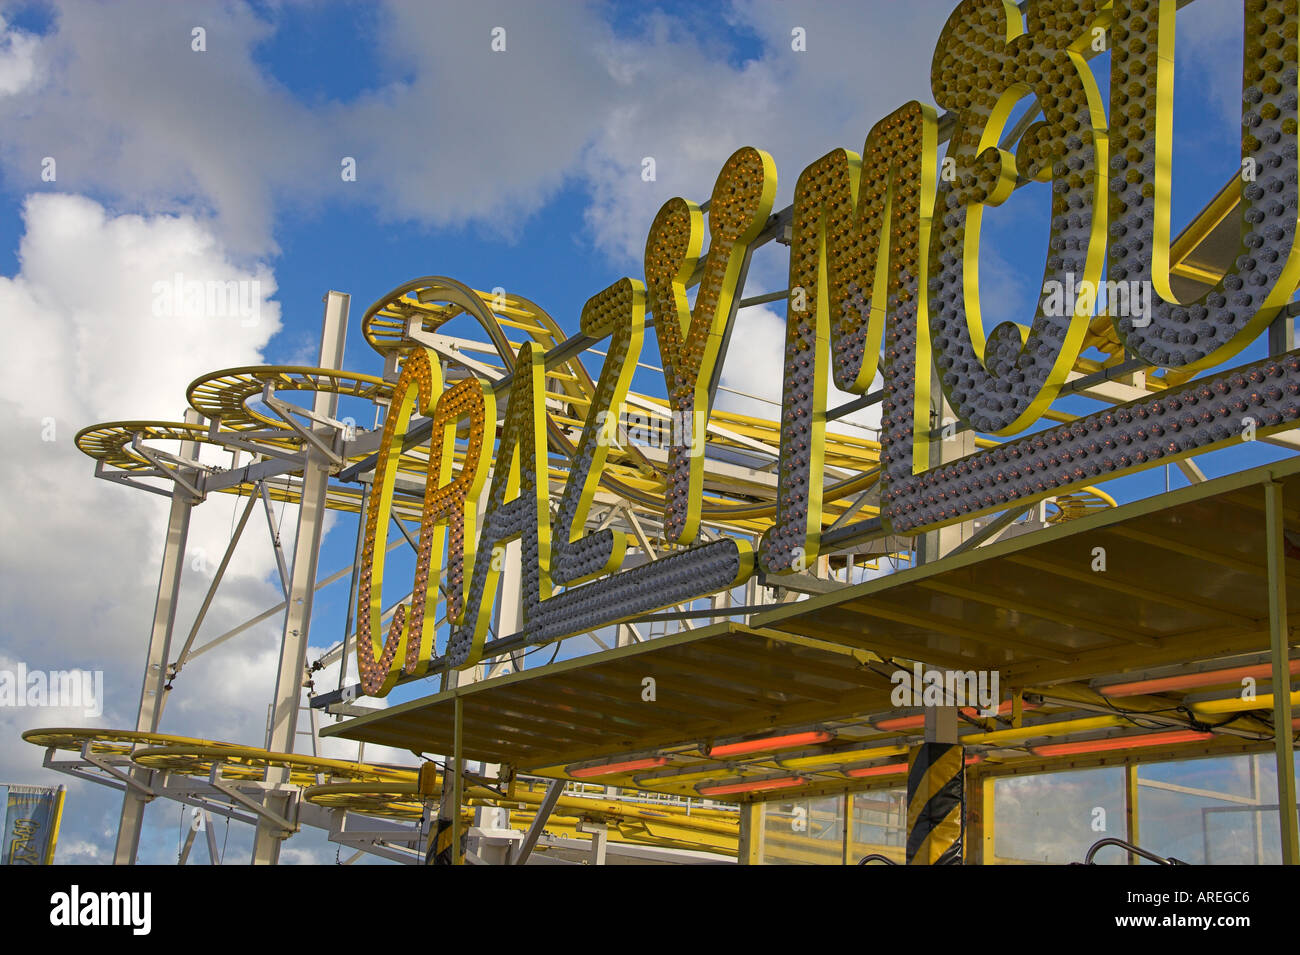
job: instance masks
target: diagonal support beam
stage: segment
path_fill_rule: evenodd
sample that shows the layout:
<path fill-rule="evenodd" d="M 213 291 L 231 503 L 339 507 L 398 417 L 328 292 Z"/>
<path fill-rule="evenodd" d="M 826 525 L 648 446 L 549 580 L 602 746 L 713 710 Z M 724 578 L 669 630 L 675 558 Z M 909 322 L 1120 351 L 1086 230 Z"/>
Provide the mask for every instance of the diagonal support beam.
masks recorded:
<path fill-rule="evenodd" d="M 282 612 L 286 609 L 286 604 L 283 602 L 268 609 L 184 655 L 173 666 L 181 666 L 198 656 L 215 648 L 223 643 Z M 318 591 L 352 573 L 354 565 L 350 565 L 318 581 L 313 590 Z M 388 553 L 402 545 L 402 540 L 389 544 Z"/>
<path fill-rule="evenodd" d="M 96 462 L 94 476 L 98 478 L 152 493 L 169 498 L 173 497 L 173 492 L 141 482 L 137 478 L 146 477 L 167 477 L 166 473 L 158 473 L 156 469 L 145 471 L 110 471 L 106 469 L 104 462 L 101 460 Z"/>
<path fill-rule="evenodd" d="M 430 348 L 439 354 L 474 371 L 490 382 L 494 382 L 504 377 L 504 372 L 498 368 L 468 357 L 454 338 L 422 330 L 423 317 L 413 316 L 408 321 L 406 337 Z"/>
<path fill-rule="evenodd" d="M 212 819 L 210 813 L 203 809 L 204 828 L 208 850 L 209 858 L 212 865 L 216 866 L 221 864 L 220 854 L 217 847 L 216 836 L 212 826 Z"/>
<path fill-rule="evenodd" d="M 342 457 L 335 449 L 332 441 L 328 441 L 315 431 L 303 425 L 294 417 L 295 413 L 308 414 L 305 410 L 268 394 L 264 394 L 263 401 L 269 407 L 296 433 L 306 442 L 312 445 L 317 452 L 336 466 L 343 463 Z"/>
<path fill-rule="evenodd" d="M 158 795 L 150 786 L 99 756 L 94 755 L 90 750 L 92 743 L 88 740 L 82 745 L 81 758 L 107 774 L 122 781 L 128 788 L 138 793 L 147 800 L 151 800 Z"/>
<path fill-rule="evenodd" d="M 290 581 L 289 574 L 279 533 L 277 529 L 266 483 L 259 481 L 259 492 L 264 505 L 268 528 L 271 537 L 271 541 L 275 555 L 283 592 L 287 600 L 289 595 Z"/>
<path fill-rule="evenodd" d="M 213 580 L 197 613 L 194 622 L 180 653 L 177 659 L 184 660 L 193 646 L 207 613 L 210 608 L 223 577 L 256 503 L 256 497 L 250 495 L 221 560 L 214 574 Z M 179 662 L 168 667 L 169 680 L 163 691 L 169 691 L 171 681 L 180 671 L 183 664 Z"/>
<path fill-rule="evenodd" d="M 848 523 L 863 506 L 871 502 L 872 497 L 878 498 L 882 489 L 880 480 L 856 496 L 847 509 L 837 517 L 827 530 L 834 530 Z M 863 476 L 880 471 L 879 467 L 864 472 Z"/>
<path fill-rule="evenodd" d="M 221 792 L 233 801 L 253 812 L 260 819 L 281 831 L 287 836 L 297 831 L 298 826 L 280 814 L 273 811 L 242 792 L 236 787 L 220 778 L 220 763 L 214 766 L 209 782 L 212 787 Z M 291 798 L 293 794 L 285 794 Z"/>
<path fill-rule="evenodd" d="M 988 542 L 992 542 L 1021 517 L 1034 509 L 1038 504 L 1032 504 L 1028 506 L 1007 510 L 990 521 L 968 538 L 952 549 L 946 556 L 950 556 L 972 550 Z"/>
<path fill-rule="evenodd" d="M 523 841 L 511 857 L 510 865 L 524 865 L 541 835 L 552 812 L 557 804 L 565 785 L 564 780 L 556 780 L 550 784 L 542 801 L 539 805 L 534 819 Z"/>
<path fill-rule="evenodd" d="M 272 445 L 264 445 L 248 440 L 250 433 L 239 432 L 237 438 L 234 432 L 220 431 L 210 436 L 213 440 L 230 450 L 242 450 L 263 458 L 270 458 L 276 461 L 262 461 L 264 476 L 274 476 L 300 469 L 305 461 L 305 455 L 300 451 L 290 450 Z M 268 471 L 268 464 L 273 468 Z"/>
<path fill-rule="evenodd" d="M 182 848 L 179 855 L 177 866 L 183 866 L 186 864 L 197 834 L 197 831 L 192 825 L 187 834 Z"/>
<path fill-rule="evenodd" d="M 138 435 L 133 438 L 132 447 L 149 461 L 169 479 L 189 492 L 195 502 L 204 500 L 204 494 L 197 485 L 184 475 L 178 467 L 174 467 L 164 460 L 161 453 L 145 446 Z M 197 470 L 201 467 L 195 462 L 191 462 L 191 466 Z"/>
<path fill-rule="evenodd" d="M 621 509 L 630 524 L 638 541 L 652 561 L 657 559 L 657 555 L 634 511 L 631 507 L 626 507 Z M 682 619 L 683 628 L 687 630 L 694 630 L 694 625 L 688 620 Z M 685 612 L 682 604 L 675 604 L 674 609 Z"/>

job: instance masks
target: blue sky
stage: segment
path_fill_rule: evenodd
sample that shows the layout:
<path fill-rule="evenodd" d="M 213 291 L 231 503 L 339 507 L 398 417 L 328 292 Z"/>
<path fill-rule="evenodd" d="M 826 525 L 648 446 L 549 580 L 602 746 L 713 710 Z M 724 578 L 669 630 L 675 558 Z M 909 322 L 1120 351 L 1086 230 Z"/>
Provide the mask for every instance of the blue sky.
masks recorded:
<path fill-rule="evenodd" d="M 382 293 L 418 275 L 448 275 L 479 288 L 504 287 L 539 302 L 570 333 L 585 299 L 625 275 L 640 277 L 639 252 L 655 210 L 675 194 L 705 200 L 722 161 L 746 144 L 776 156 L 783 206 L 802 168 L 837 146 L 858 150 L 873 122 L 911 98 L 928 102 L 929 57 L 952 2 L 815 3 L 771 0 L 725 3 L 165 3 L 140 1 L 110 7 L 81 3 L 0 3 L 0 321 L 16 342 L 0 397 L 7 437 L 30 453 L 26 470 L 5 469 L 1 486 L 32 503 L 13 523 L 4 555 L 6 618 L 0 655 L 40 666 L 99 665 L 109 670 L 109 724 L 132 722 L 162 527 L 161 502 L 98 481 L 68 439 L 87 423 L 125 417 L 176 418 L 186 383 L 204 371 L 247 362 L 315 363 L 323 292 L 333 287 L 353 296 L 345 367 L 377 375 L 382 364 L 360 335 L 360 315 Z M 1174 222 L 1183 225 L 1236 169 L 1241 25 L 1222 0 L 1203 0 L 1180 18 Z M 249 634 L 236 660 L 204 662 L 167 716 L 173 730 L 257 741 L 278 635 L 274 626 Z M 987 320 L 1028 319 L 1035 302 L 1047 235 L 1046 186 L 1030 186 L 986 218 L 984 257 Z M 259 327 L 160 326 L 147 320 L 149 280 L 183 269 L 206 275 L 260 276 L 267 295 Z M 725 368 L 724 384 L 775 396 L 781 326 L 776 313 L 755 308 Z M 229 599 L 205 635 L 276 602 L 270 551 L 260 538 L 232 568 Z M 311 645 L 326 647 L 342 636 L 346 588 L 333 586 L 318 597 Z M 234 501 L 206 504 L 191 545 L 212 557 L 224 547 Z M 757 258 L 749 292 L 784 288 L 785 252 L 775 247 Z M 1207 474 L 1221 473 L 1280 456 L 1259 445 L 1200 459 Z M 327 537 L 320 567 L 327 572 L 352 561 L 352 526 L 343 521 Z M 0 778 L 31 776 L 40 757 L 33 747 L 0 746 Z M 1166 475 L 1156 471 L 1110 483 L 1106 489 L 1126 501 L 1163 490 Z M 70 837 L 93 859 L 96 827 L 114 827 L 113 801 L 85 791 L 105 815 Z M 40 444 L 35 436 L 46 417 L 59 421 L 61 440 Z M 340 179 L 340 160 L 357 159 L 357 182 Z M 807 30 L 808 52 L 790 50 L 794 27 Z M 494 26 L 507 30 L 506 52 L 489 49 Z M 656 157 L 657 181 L 641 181 L 644 156 Z M 43 594 L 72 568 L 56 606 Z M 41 181 L 43 158 L 57 159 L 57 181 Z M 171 835 L 158 830 L 149 850 L 165 855 Z M 191 50 L 193 27 L 206 30 L 206 51 Z M 655 374 L 642 372 L 636 387 L 659 392 Z M 1106 57 L 1093 61 L 1105 92 Z M 1096 404 L 1075 398 L 1068 410 L 1091 410 Z M 181 620 L 202 595 L 187 594 Z M 642 360 L 658 363 L 649 340 Z"/>

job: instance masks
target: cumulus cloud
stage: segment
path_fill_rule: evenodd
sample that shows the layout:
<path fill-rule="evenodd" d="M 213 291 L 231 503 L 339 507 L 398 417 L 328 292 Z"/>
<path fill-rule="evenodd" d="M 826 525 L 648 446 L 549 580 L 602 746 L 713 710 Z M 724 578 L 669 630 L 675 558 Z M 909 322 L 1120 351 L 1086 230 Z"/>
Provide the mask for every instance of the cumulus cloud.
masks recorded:
<path fill-rule="evenodd" d="M 258 58 L 259 47 L 274 36 L 278 25 L 248 4 L 160 4 L 139 0 L 110 7 L 73 0 L 58 5 L 55 26 L 40 40 L 8 32 L 12 69 L 0 58 L 0 117 L 10 132 L 0 150 L 10 188 L 25 189 L 37 178 L 45 155 L 57 159 L 59 183 L 80 192 L 99 191 L 130 207 L 208 213 L 231 248 L 251 255 L 274 251 L 274 214 L 283 203 L 360 202 L 390 219 L 435 226 L 474 223 L 506 236 L 576 176 L 591 193 L 587 219 L 596 246 L 638 262 L 646 228 L 659 204 L 678 193 L 704 199 L 723 160 L 738 147 L 752 144 L 774 151 L 789 197 L 797 170 L 837 145 L 858 149 L 872 124 L 908 99 L 928 95 L 928 53 L 951 6 L 946 0 L 925 0 L 890 10 L 890 31 L 882 30 L 880 7 L 819 3 L 792 8 L 775 2 L 737 3 L 689 23 L 653 10 L 615 31 L 609 8 L 595 4 L 538 5 L 496 2 L 460 6 L 453 18 L 437 5 L 396 1 L 377 13 L 375 31 L 384 71 L 372 87 L 335 101 L 306 102 L 272 76 Z M 760 39 L 762 55 L 737 65 L 721 36 L 719 19 L 742 25 Z M 192 51 L 189 32 L 197 21 L 207 24 L 207 52 Z M 341 183 L 340 160 L 347 155 L 357 160 L 356 182 Z M 807 34 L 807 53 L 791 50 L 793 19 Z M 642 182 L 642 159 L 656 158 L 656 181 Z M 505 50 L 492 49 L 493 29 L 504 29 Z"/>
<path fill-rule="evenodd" d="M 160 4 L 143 0 L 108 7 L 71 0 L 60 4 L 53 29 L 37 43 L 20 34 L 7 33 L 11 56 L 0 45 L 0 92 L 0 119 L 10 132 L 0 150 L 10 188 L 24 189 L 38 179 L 44 156 L 56 158 L 60 186 L 105 194 L 126 207 L 205 213 L 232 249 L 251 256 L 275 251 L 274 213 L 290 202 L 310 209 L 323 202 L 360 202 L 388 219 L 438 226 L 474 222 L 505 235 L 548 200 L 574 167 L 579 152 L 607 111 L 609 99 L 598 62 L 573 52 L 589 47 L 601 21 L 580 5 L 512 5 L 489 3 L 460 7 L 454 17 L 434 5 L 398 2 L 377 13 L 377 58 L 389 72 L 375 86 L 340 101 L 307 102 L 285 87 L 259 62 L 259 48 L 275 36 L 276 23 L 245 3 Z M 190 48 L 193 24 L 206 23 L 206 51 Z M 491 29 L 506 29 L 506 51 L 491 49 Z M 342 158 L 356 160 L 356 182 L 342 181 Z"/>
<path fill-rule="evenodd" d="M 775 419 L 781 401 L 784 369 L 785 317 L 763 306 L 754 306 L 739 313 L 733 341 L 743 341 L 743 347 L 733 347 L 724 362 L 720 383 L 726 389 L 718 392 L 717 405 L 721 409 L 769 419 Z M 828 431 L 875 438 L 880 423 L 880 405 L 876 404 L 828 424 Z M 859 397 L 836 388 L 832 382 L 828 387 L 827 409 Z M 883 387 L 883 377 L 878 374 L 869 391 Z"/>
<path fill-rule="evenodd" d="M 1179 95 L 1212 105 L 1214 109 L 1201 116 L 1202 124 L 1213 124 L 1214 134 L 1227 133 L 1238 139 L 1242 111 L 1241 92 L 1244 17 L 1241 5 L 1217 3 L 1194 3 L 1178 12 L 1175 45 L 1177 55 Z"/>
<path fill-rule="evenodd" d="M 9 28 L 4 18 L 0 16 L 0 96 L 7 96 L 20 92 L 35 80 L 37 73 L 37 52 L 39 44 L 38 38 L 18 30 Z"/>
<path fill-rule="evenodd" d="M 494 1 L 457 6 L 454 16 L 440 5 L 403 1 L 390 4 L 378 39 L 385 54 L 408 78 L 329 110 L 339 151 L 352 142 L 359 162 L 358 184 L 386 217 L 441 225 L 475 222 L 506 235 L 549 200 L 574 168 L 582 148 L 616 104 L 603 64 L 591 53 L 604 35 L 601 18 L 584 4 L 523 4 Z"/>
<path fill-rule="evenodd" d="M 35 51 L 39 81 L 0 101 L 0 116 L 9 132 L 3 148 L 8 187 L 26 191 L 37 178 L 45 155 L 56 159 L 59 187 L 81 193 L 98 192 L 136 208 L 154 211 L 201 211 L 217 218 L 226 241 L 234 248 L 255 253 L 270 249 L 270 192 L 282 177 L 300 175 L 302 150 L 310 151 L 309 129 L 287 95 L 263 76 L 252 60 L 253 49 L 273 31 L 246 6 L 185 5 L 139 2 L 114 6 L 76 2 L 58 5 L 54 25 Z M 210 24 L 210 50 L 204 54 L 191 50 L 191 29 L 198 19 Z"/>
<path fill-rule="evenodd" d="M 662 203 L 679 194 L 700 201 L 707 199 L 723 160 L 746 144 L 771 152 L 778 169 L 778 208 L 791 200 L 799 171 L 836 147 L 859 151 L 874 123 L 913 98 L 929 102 L 929 55 L 953 4 L 936 0 L 889 6 L 887 16 L 881 6 L 828 3 L 788 4 L 759 0 L 733 4 L 726 19 L 757 34 L 761 52 L 756 58 L 734 65 L 705 34 L 659 12 L 648 12 L 630 35 L 609 38 L 598 50 L 618 98 L 584 155 L 584 173 L 594 197 L 586 215 L 595 245 L 639 263 L 649 223 Z M 654 157 L 656 180 L 641 182 L 642 159 Z M 792 29 L 803 28 L 807 51 L 792 49 Z M 757 277 L 779 281 L 785 276 L 770 274 Z"/>
<path fill-rule="evenodd" d="M 61 837 L 56 850 L 55 864 L 66 865 L 102 865 L 111 864 L 112 854 L 107 842 L 97 843 L 81 839 Z"/>
<path fill-rule="evenodd" d="M 309 102 L 274 77 L 258 53 L 281 29 L 275 11 L 246 4 L 159 4 L 142 0 L 110 6 L 67 0 L 48 35 L 38 38 L 0 27 L 0 94 L 0 117 L 9 133 L 0 149 L 9 188 L 26 189 L 39 175 L 43 156 L 58 159 L 59 182 L 79 192 L 100 191 L 128 207 L 209 213 L 230 249 L 255 255 L 274 250 L 275 217 L 287 204 L 360 203 L 389 220 L 437 227 L 475 224 L 508 236 L 572 180 L 589 192 L 586 220 L 593 247 L 629 265 L 640 262 L 647 227 L 661 203 L 676 195 L 706 199 L 722 161 L 739 146 L 752 145 L 772 151 L 780 174 L 779 203 L 789 202 L 798 172 L 833 147 L 859 149 L 873 124 L 910 99 L 930 101 L 930 56 L 953 2 L 930 0 L 891 5 L 741 0 L 703 12 L 670 15 L 652 7 L 616 24 L 614 8 L 599 4 L 532 5 L 498 1 L 459 6 L 454 17 L 436 5 L 399 0 L 375 11 L 371 43 L 382 52 L 373 82 L 349 95 Z M 1190 77 L 1239 73 L 1240 45 L 1240 15 L 1219 4 L 1195 4 L 1180 14 L 1179 41 Z M 1209 95 L 1232 124 L 1240 114 L 1234 84 L 1214 83 L 1188 93 Z M 192 51 L 189 32 L 197 21 L 207 24 L 207 51 Z M 342 183 L 339 163 L 344 155 L 357 159 L 357 181 Z M 655 180 L 641 178 L 647 157 L 655 159 Z M 805 51 L 791 48 L 794 29 L 803 31 Z M 742 54 L 729 36 L 749 38 Z M 492 48 L 498 28 L 505 49 Z"/>
<path fill-rule="evenodd" d="M 166 500 L 91 479 L 92 464 L 72 443 L 78 426 L 107 419 L 179 418 L 185 385 L 213 367 L 255 363 L 280 322 L 273 278 L 264 267 L 238 267 L 210 230 L 192 216 L 114 216 L 93 200 L 71 195 L 40 195 L 27 199 L 17 275 L 0 278 L 0 323 L 13 346 L 0 352 L 0 436 L 9 450 L 0 463 L 0 485 L 7 499 L 0 556 L 0 633 L 7 656 L 38 669 L 102 669 L 108 705 L 98 725 L 129 726 L 134 722 L 166 520 Z M 183 674 L 166 718 L 170 727 L 257 741 L 261 722 L 249 700 L 269 698 L 279 629 L 272 623 L 242 637 L 241 653 L 207 657 Z M 179 275 L 198 281 L 258 282 L 258 322 L 248 324 L 237 315 L 201 315 L 185 309 L 154 315 L 155 284 Z M 230 625 L 278 601 L 269 547 L 237 550 L 210 626 Z M 86 725 L 85 715 L 48 710 L 0 709 L 0 779 L 30 779 L 39 772 L 41 751 L 18 740 L 20 731 L 38 725 Z M 219 497 L 194 511 L 186 562 L 213 564 L 228 540 L 234 498 Z M 77 826 L 114 812 L 115 795 L 76 783 L 66 823 L 74 840 L 87 836 Z M 201 592 L 190 593 L 178 619 L 191 619 Z"/>

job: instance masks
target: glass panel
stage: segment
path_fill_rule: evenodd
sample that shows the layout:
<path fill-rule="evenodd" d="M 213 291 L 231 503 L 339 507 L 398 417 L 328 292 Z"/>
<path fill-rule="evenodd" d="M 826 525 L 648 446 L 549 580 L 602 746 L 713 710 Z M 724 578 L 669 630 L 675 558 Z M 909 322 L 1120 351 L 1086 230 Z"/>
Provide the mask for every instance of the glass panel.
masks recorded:
<path fill-rule="evenodd" d="M 1110 837 L 1125 838 L 1126 830 L 1123 768 L 1106 768 L 998 779 L 994 781 L 995 859 L 985 859 L 988 864 L 1060 864 L 1082 862 L 1090 846 L 1100 839 Z M 1118 848 L 1103 849 L 1095 861 L 1099 864 L 1123 864 L 1128 855 Z"/>
<path fill-rule="evenodd" d="M 1150 765 L 1139 767 L 1139 843 L 1146 849 L 1193 864 L 1281 864 L 1275 760 L 1272 753 Z"/>
<path fill-rule="evenodd" d="M 1138 844 L 1151 852 L 1195 864 L 1280 864 L 1276 779 L 1272 752 L 1260 754 L 1145 765 L 1138 768 Z M 985 864 L 1063 864 L 1083 861 L 1090 847 L 1103 838 L 1126 839 L 1125 776 L 1122 766 L 994 779 L 994 855 Z M 856 864 L 866 855 L 881 855 L 901 863 L 904 858 L 907 829 L 906 792 L 899 789 L 762 804 L 762 864 Z M 1096 864 L 1124 865 L 1129 859 L 1121 847 L 1105 847 L 1095 857 Z M 852 814 L 846 842 L 846 806 Z M 979 798 L 977 791 L 967 790 L 967 801 Z"/>
<path fill-rule="evenodd" d="M 843 860 L 843 830 L 844 796 L 833 796 L 793 802 L 768 802 L 763 806 L 763 828 L 764 832 L 762 860 L 764 864 L 841 864 Z"/>
<path fill-rule="evenodd" d="M 853 816 L 848 863 L 857 864 L 865 855 L 882 855 L 900 864 L 904 862 L 907 825 L 906 796 L 903 788 L 851 795 Z"/>

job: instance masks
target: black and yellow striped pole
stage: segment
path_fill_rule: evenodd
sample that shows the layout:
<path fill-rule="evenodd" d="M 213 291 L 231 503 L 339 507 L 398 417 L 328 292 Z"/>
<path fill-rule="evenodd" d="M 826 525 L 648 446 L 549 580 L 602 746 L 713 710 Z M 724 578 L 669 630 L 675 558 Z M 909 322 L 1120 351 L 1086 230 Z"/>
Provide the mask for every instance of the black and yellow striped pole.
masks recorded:
<path fill-rule="evenodd" d="M 440 816 L 435 819 L 434 830 L 429 857 L 429 864 L 436 865 L 454 865 L 452 819 Z"/>
<path fill-rule="evenodd" d="M 462 816 L 464 765 L 462 745 L 463 733 L 463 702 L 458 694 L 454 699 L 453 754 L 445 763 L 442 787 L 437 816 L 434 821 L 426 859 L 428 865 L 464 865 L 465 835 Z"/>
<path fill-rule="evenodd" d="M 908 837 L 906 847 L 906 864 L 911 865 L 938 865 L 961 864 L 965 829 L 964 792 L 964 748 L 956 743 L 925 742 L 912 748 L 909 753 L 909 767 L 907 783 L 908 811 Z"/>
<path fill-rule="evenodd" d="M 438 766 L 429 760 L 421 765 L 418 777 L 418 787 L 424 806 L 425 818 L 430 821 L 430 835 L 426 846 L 425 865 L 452 865 L 452 839 L 450 815 L 444 813 L 443 807 L 446 802 L 446 785 L 439 786 Z M 442 799 L 437 798 L 442 793 Z"/>

